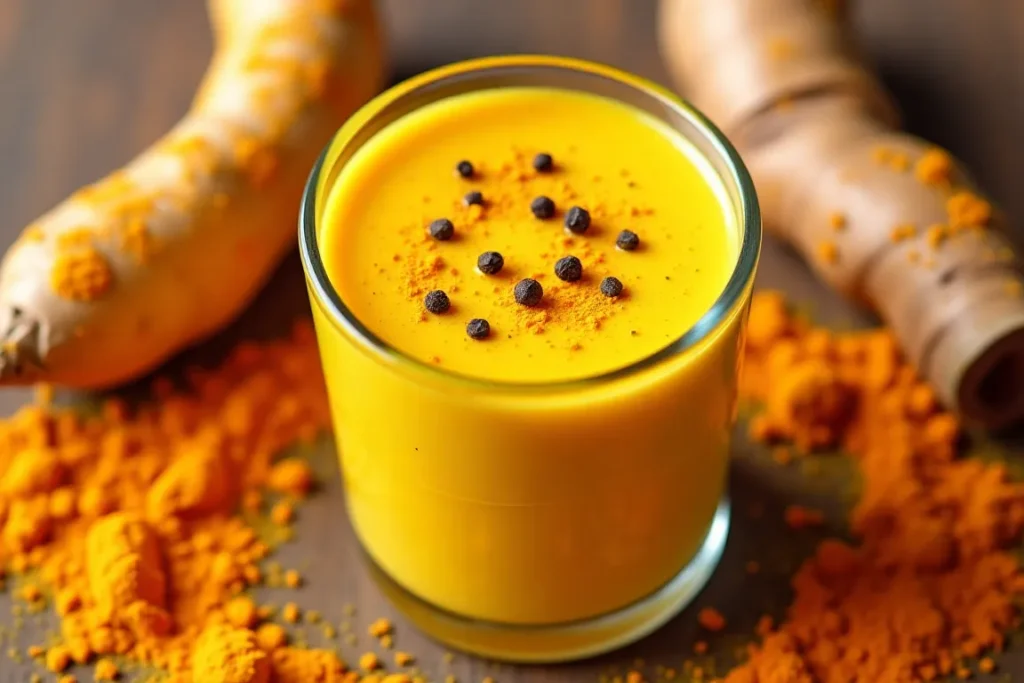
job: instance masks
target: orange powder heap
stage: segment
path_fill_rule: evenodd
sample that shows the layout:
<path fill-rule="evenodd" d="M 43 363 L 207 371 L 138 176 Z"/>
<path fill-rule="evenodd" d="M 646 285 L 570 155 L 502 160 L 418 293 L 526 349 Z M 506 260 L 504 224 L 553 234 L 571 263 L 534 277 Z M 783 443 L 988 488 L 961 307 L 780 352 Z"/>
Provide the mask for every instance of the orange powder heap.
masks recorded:
<path fill-rule="evenodd" d="M 260 490 L 268 488 L 299 499 L 312 487 L 308 465 L 299 459 L 271 460 L 289 444 L 311 440 L 328 426 L 328 409 L 313 332 L 308 323 L 298 326 L 289 339 L 264 344 L 242 343 L 217 370 L 192 370 L 187 391 L 179 393 L 165 380 L 157 380 L 152 388 L 157 400 L 134 411 L 117 399 L 108 400 L 94 416 L 67 409 L 31 406 L 0 422 L 0 561 L 13 572 L 38 570 L 39 582 L 61 616 L 61 642 L 49 650 L 46 660 L 53 670 L 118 655 L 168 671 L 171 683 L 213 683 L 217 681 L 327 681 L 340 679 L 341 663 L 333 653 L 282 648 L 284 637 L 257 636 L 260 618 L 251 602 L 238 594 L 261 579 L 257 563 L 271 551 L 235 513 L 241 500 L 260 501 Z"/>
<path fill-rule="evenodd" d="M 883 330 L 838 334 L 811 327 L 790 315 L 780 294 L 766 293 L 754 297 L 741 391 L 746 398 L 761 402 L 766 408 L 750 425 L 755 438 L 764 441 L 791 441 L 802 449 L 842 447 L 856 459 L 862 476 L 862 494 L 850 517 L 855 543 L 826 539 L 792 579 L 795 596 L 786 619 L 751 652 L 751 660 L 727 676 L 729 683 L 862 683 L 926 681 L 963 671 L 963 661 L 1004 647 L 1004 633 L 1016 623 L 1014 599 L 1024 585 L 1017 560 L 1007 549 L 1024 529 L 1024 486 L 1009 481 L 1005 466 L 957 456 L 961 430 L 955 417 L 938 406 L 933 392 L 901 357 L 891 333 Z"/>

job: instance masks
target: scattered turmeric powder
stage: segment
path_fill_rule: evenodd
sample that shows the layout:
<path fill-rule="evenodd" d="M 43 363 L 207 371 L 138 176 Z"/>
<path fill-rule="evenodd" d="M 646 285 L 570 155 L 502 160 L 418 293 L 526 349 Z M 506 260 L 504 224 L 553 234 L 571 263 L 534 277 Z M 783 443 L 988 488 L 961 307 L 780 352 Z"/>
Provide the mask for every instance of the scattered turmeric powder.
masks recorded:
<path fill-rule="evenodd" d="M 304 435 L 327 428 L 329 415 L 312 328 L 305 322 L 288 339 L 263 343 L 241 343 L 219 368 L 189 374 L 187 389 L 178 390 L 164 381 L 153 382 L 160 401 L 131 408 L 120 400 L 108 400 L 96 414 L 86 417 L 71 409 L 47 404 L 26 406 L 0 423 L 0 552 L 11 572 L 34 572 L 18 596 L 37 605 L 50 592 L 61 621 L 59 641 L 46 652 L 47 665 L 55 670 L 116 654 L 167 671 L 170 683 L 192 683 L 200 630 L 220 619 L 235 628 L 251 628 L 260 621 L 250 600 L 238 594 L 262 576 L 257 564 L 270 550 L 233 511 L 246 494 L 266 486 L 275 454 Z M 290 491 L 308 490 L 303 477 L 287 476 Z M 211 642 L 207 654 L 215 659 L 224 643 Z"/>
<path fill-rule="evenodd" d="M 256 632 L 257 643 L 263 651 L 271 652 L 283 646 L 287 643 L 287 633 L 280 625 L 270 623 L 260 625 Z"/>
<path fill-rule="evenodd" d="M 953 160 L 948 152 L 939 148 L 932 148 L 922 155 L 915 164 L 914 173 L 916 178 L 922 183 L 942 187 L 949 186 L 954 166 Z"/>
<path fill-rule="evenodd" d="M 818 255 L 822 262 L 829 264 L 834 264 L 838 262 L 839 258 L 839 249 L 835 242 L 828 240 L 819 243 L 818 248 Z"/>
<path fill-rule="evenodd" d="M 368 630 L 369 635 L 376 638 L 380 638 L 391 633 L 393 629 L 391 621 L 386 618 L 378 618 L 369 625 Z"/>
<path fill-rule="evenodd" d="M 298 498 L 303 498 L 308 494 L 313 484 L 313 476 L 307 462 L 298 458 L 288 458 L 275 463 L 268 475 L 266 484 L 268 488 L 277 492 L 289 494 Z"/>
<path fill-rule="evenodd" d="M 301 575 L 295 570 L 288 570 L 285 572 L 284 579 L 285 585 L 290 588 L 298 588 L 302 583 Z"/>
<path fill-rule="evenodd" d="M 70 666 L 71 662 L 71 657 L 67 647 L 60 645 L 56 645 L 48 650 L 46 654 L 46 666 L 49 671 L 56 673 L 62 672 Z"/>
<path fill-rule="evenodd" d="M 284 526 L 292 522 L 294 518 L 294 509 L 291 503 L 287 501 L 280 501 L 273 506 L 270 514 L 270 518 L 276 525 Z"/>
<path fill-rule="evenodd" d="M 33 583 L 28 583 L 23 586 L 20 592 L 21 598 L 27 602 L 34 602 L 38 600 L 42 597 L 42 593 L 37 585 Z"/>
<path fill-rule="evenodd" d="M 992 214 L 992 206 L 988 201 L 969 191 L 963 190 L 955 193 L 947 200 L 946 207 L 950 224 L 953 229 L 970 228 L 979 228 L 987 226 L 991 220 Z"/>
<path fill-rule="evenodd" d="M 57 253 L 54 259 L 50 277 L 50 284 L 56 294 L 65 299 L 78 302 L 86 302 L 95 300 L 105 294 L 113 284 L 113 272 L 106 258 L 93 247 L 64 249 Z"/>
<path fill-rule="evenodd" d="M 895 243 L 911 239 L 916 236 L 917 232 L 916 226 L 910 223 L 902 223 L 893 227 L 890 236 L 890 240 Z"/>
<path fill-rule="evenodd" d="M 270 661 L 266 653 L 257 646 L 254 634 L 250 631 L 222 625 L 208 627 L 197 641 L 192 657 L 192 677 L 195 682 L 212 683 L 269 683 L 271 670 Z"/>
<path fill-rule="evenodd" d="M 359 663 L 360 669 L 367 672 L 371 672 L 381 667 L 379 659 L 375 653 L 371 652 L 366 652 L 360 656 Z"/>
<path fill-rule="evenodd" d="M 32 645 L 27 648 L 26 653 L 30 658 L 36 658 L 40 657 L 44 655 L 46 651 L 42 646 L 36 645 Z"/>
<path fill-rule="evenodd" d="M 1021 590 L 1019 561 L 1006 549 L 1024 528 L 1024 485 L 1010 482 L 1005 465 L 956 456 L 961 432 L 957 419 L 938 405 L 933 392 L 901 356 L 890 332 L 884 330 L 832 333 L 814 328 L 789 314 L 777 293 L 755 295 L 744 362 L 740 395 L 765 404 L 756 438 L 790 441 L 814 433 L 810 442 L 818 448 L 843 447 L 859 464 L 863 490 L 849 520 L 857 543 L 834 539 L 823 540 L 793 578 L 794 600 L 783 623 L 758 625 L 762 640 L 746 662 L 726 676 L 727 683 L 838 681 L 869 683 L 880 680 L 912 682 L 970 672 L 956 665 L 960 657 L 976 657 L 989 648 L 1000 650 L 1015 619 L 1014 599 Z M 803 380 L 800 391 L 793 391 L 787 378 L 802 376 L 816 381 Z M 843 396 L 844 410 L 835 410 L 837 396 Z"/>
<path fill-rule="evenodd" d="M 257 623 L 258 619 L 257 610 L 253 601 L 248 596 L 239 596 L 229 601 L 224 609 L 225 615 L 229 623 L 239 628 L 251 628 Z"/>
<path fill-rule="evenodd" d="M 301 614 L 299 607 L 294 602 L 289 602 L 282 608 L 282 618 L 289 623 L 296 623 L 300 620 Z"/>
<path fill-rule="evenodd" d="M 353 672 L 349 672 L 347 679 L 344 664 L 333 652 L 322 650 L 308 650 L 292 647 L 279 647 L 271 653 L 273 683 L 340 683 L 358 680 L 358 676 Z"/>
<path fill-rule="evenodd" d="M 706 607 L 701 609 L 698 615 L 698 623 L 705 629 L 712 632 L 718 632 L 723 630 L 726 626 L 726 621 L 722 614 L 714 608 L 710 607 Z"/>
<path fill-rule="evenodd" d="M 820 511 L 811 509 L 798 505 L 790 505 L 785 509 L 784 514 L 786 525 L 795 530 L 819 526 L 824 522 L 824 516 Z"/>
<path fill-rule="evenodd" d="M 97 662 L 94 669 L 94 681 L 116 681 L 120 674 L 120 671 L 118 667 L 112 660 L 104 658 Z"/>
<path fill-rule="evenodd" d="M 896 151 L 891 154 L 888 163 L 890 169 L 898 173 L 906 172 L 910 166 L 910 158 L 903 152 Z"/>
<path fill-rule="evenodd" d="M 407 667 L 411 665 L 415 662 L 415 657 L 408 653 L 401 651 L 397 651 L 394 655 L 395 664 L 400 667 Z"/>

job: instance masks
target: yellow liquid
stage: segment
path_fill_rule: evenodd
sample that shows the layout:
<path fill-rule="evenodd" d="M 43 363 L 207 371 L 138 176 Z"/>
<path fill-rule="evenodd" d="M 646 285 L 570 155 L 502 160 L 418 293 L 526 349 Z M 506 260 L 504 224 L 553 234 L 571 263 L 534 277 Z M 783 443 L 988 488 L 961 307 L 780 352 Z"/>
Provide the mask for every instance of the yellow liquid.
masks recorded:
<path fill-rule="evenodd" d="M 736 260 L 736 231 L 726 207 L 724 188 L 695 149 L 668 127 L 634 108 L 585 93 L 526 88 L 471 93 L 431 104 L 376 135 L 345 167 L 329 199 L 322 241 L 325 266 L 337 290 L 357 318 L 386 343 L 414 357 L 458 373 L 486 379 L 520 382 L 556 381 L 598 375 L 630 364 L 674 342 L 708 310 L 724 287 Z M 514 301 L 513 285 L 525 276 L 537 279 L 546 290 L 540 309 L 526 310 Z M 576 283 L 561 282 L 554 274 L 554 262 L 567 254 L 579 257 L 585 277 Z M 587 208 L 593 221 L 580 237 L 564 230 L 562 218 L 571 205 Z M 444 315 L 426 315 L 423 295 L 436 288 L 447 292 L 453 307 Z M 497 276 L 487 276 L 475 269 L 480 252 L 500 251 L 506 264 Z M 530 201 L 539 194 L 553 199 L 558 210 L 551 220 L 537 220 L 530 211 Z M 456 238 L 438 243 L 426 228 L 436 218 L 447 218 L 455 224 Z M 464 327 L 473 317 L 488 320 L 492 335 L 486 343 L 469 339 Z M 602 295 L 598 285 L 605 276 L 616 276 L 625 286 L 625 295 L 614 303 Z M 616 236 L 626 228 L 640 235 L 641 247 L 632 253 L 616 248 Z M 537 152 L 551 153 L 557 165 L 553 173 L 537 173 L 531 163 Z M 486 202 L 483 210 L 465 206 L 461 198 L 471 190 L 481 190 Z M 452 171 L 460 159 L 471 160 L 477 173 L 469 180 Z"/>
<path fill-rule="evenodd" d="M 679 338 L 718 298 L 736 261 L 737 223 L 718 177 L 689 143 L 654 119 L 621 103 L 576 92 L 522 88 L 479 92 L 432 103 L 390 124 L 356 152 L 325 192 L 317 226 L 328 278 L 357 319 L 392 348 L 450 373 L 506 382 L 551 382 L 597 375 L 632 364 Z M 412 593 L 439 607 L 468 617 L 513 624 L 552 624 L 582 619 L 624 608 L 658 589 L 684 568 L 699 550 L 724 490 L 739 344 L 749 290 L 714 330 L 692 349 L 622 378 L 536 389 L 470 382 L 381 357 L 335 322 L 314 293 L 314 311 L 352 521 L 364 547 L 384 571 Z M 528 275 L 544 284 L 544 304 L 527 310 L 513 301 L 512 285 Z M 583 237 L 565 233 L 561 217 L 571 204 L 589 208 L 593 223 Z M 562 283 L 553 274 L 554 261 L 569 253 L 581 258 L 585 275 L 578 283 Z M 486 249 L 502 252 L 506 267 L 495 277 L 476 272 L 476 257 Z M 434 288 L 447 291 L 453 307 L 443 315 L 424 313 L 423 295 Z M 426 225 L 441 216 L 455 223 L 456 239 L 440 243 L 427 235 Z M 529 210 L 530 198 L 544 193 L 560 210 L 553 220 L 537 220 Z M 470 318 L 487 318 L 493 331 L 486 341 L 469 340 L 464 327 Z M 629 253 L 616 249 L 615 238 L 622 228 L 638 233 L 642 248 Z M 608 274 L 625 283 L 624 297 L 604 298 L 597 285 Z M 550 176 L 534 172 L 530 160 L 541 150 L 554 156 L 556 170 Z M 470 190 L 480 190 L 488 201 L 485 210 L 465 208 L 459 200 Z M 469 181 L 452 173 L 458 159 L 472 160 L 478 175 Z"/>

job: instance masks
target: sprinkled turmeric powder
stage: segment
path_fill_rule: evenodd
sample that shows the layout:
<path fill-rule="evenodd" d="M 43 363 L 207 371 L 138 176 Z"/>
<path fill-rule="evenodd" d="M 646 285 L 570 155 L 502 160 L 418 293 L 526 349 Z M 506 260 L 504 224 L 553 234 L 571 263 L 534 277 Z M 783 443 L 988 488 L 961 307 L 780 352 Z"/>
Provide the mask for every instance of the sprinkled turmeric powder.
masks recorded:
<path fill-rule="evenodd" d="M 298 588 L 302 583 L 301 575 L 295 570 L 288 570 L 285 572 L 284 579 L 285 585 L 290 588 Z"/>
<path fill-rule="evenodd" d="M 252 600 L 244 595 L 231 599 L 224 608 L 224 612 L 227 619 L 231 624 L 239 628 L 251 628 L 257 623 L 258 619 L 256 607 Z"/>
<path fill-rule="evenodd" d="M 786 525 L 795 530 L 803 529 L 811 527 L 820 526 L 824 520 L 824 516 L 820 511 L 811 509 L 797 505 L 790 505 L 785 510 L 784 514 Z"/>
<path fill-rule="evenodd" d="M 119 677 L 120 671 L 116 664 L 111 659 L 101 659 L 96 664 L 94 670 L 94 681 L 114 681 Z"/>
<path fill-rule="evenodd" d="M 307 462 L 298 458 L 287 458 L 276 463 L 271 469 L 268 475 L 266 484 L 268 488 L 300 498 L 305 497 L 309 492 L 313 483 L 313 477 Z"/>
<path fill-rule="evenodd" d="M 905 153 L 896 151 L 892 153 L 888 161 L 888 164 L 891 170 L 900 173 L 907 171 L 910 166 L 910 159 Z"/>
<path fill-rule="evenodd" d="M 916 226 L 909 223 L 904 223 L 894 226 L 890 234 L 890 240 L 895 243 L 914 238 L 917 232 Z"/>
<path fill-rule="evenodd" d="M 318 683 L 338 683 L 354 679 L 354 675 L 346 680 L 345 665 L 333 652 L 322 650 L 306 650 L 293 647 L 280 647 L 271 654 L 273 683 L 306 683 L 314 681 Z"/>
<path fill-rule="evenodd" d="M 376 654 L 372 652 L 366 652 L 360 656 L 359 662 L 359 666 L 363 671 L 370 672 L 380 668 L 381 664 Z"/>
<path fill-rule="evenodd" d="M 459 287 L 471 287 L 513 313 L 511 322 L 503 322 L 500 334 L 491 335 L 494 340 L 525 334 L 541 335 L 553 327 L 570 333 L 556 343 L 572 352 L 584 348 L 597 329 L 627 306 L 628 297 L 611 298 L 600 295 L 599 284 L 603 278 L 614 274 L 608 265 L 609 253 L 616 251 L 615 239 L 601 239 L 591 230 L 585 234 L 554 230 L 538 241 L 527 263 L 511 257 L 499 268 L 478 281 L 457 278 L 463 270 L 452 261 L 454 257 L 417 222 L 402 239 L 401 248 L 386 256 L 397 268 L 396 289 L 409 299 L 411 315 L 424 324 L 432 319 L 423 309 L 423 297 L 429 291 L 440 288 L 452 297 L 453 305 L 458 305 Z M 431 210 L 448 217 L 464 240 L 479 239 L 504 231 L 508 222 L 521 220 L 525 209 L 537 195 L 538 173 L 531 167 L 533 155 L 513 146 L 510 156 L 475 163 L 479 176 L 487 182 L 485 204 L 466 203 L 462 197 L 451 196 L 444 207 Z M 633 225 L 637 216 L 651 216 L 654 210 L 637 203 L 636 198 L 607 200 L 590 197 L 585 208 L 594 224 L 606 230 Z M 543 300 L 538 306 L 517 306 L 513 293 L 513 281 L 504 276 L 516 271 L 518 278 L 531 278 L 543 284 Z M 544 190 L 559 208 L 576 204 L 579 195 L 574 185 L 588 182 L 567 174 Z M 565 282 L 555 277 L 554 268 L 560 258 L 574 256 L 582 263 L 582 278 Z M 429 204 L 445 198 L 423 197 L 423 202 Z M 381 275 L 391 270 L 377 263 Z M 431 361 L 442 365 L 445 359 L 433 357 Z M 488 240 L 480 239 L 482 251 Z"/>
<path fill-rule="evenodd" d="M 719 611 L 711 607 L 706 607 L 701 609 L 698 615 L 698 623 L 705 629 L 712 632 L 718 632 L 723 630 L 726 625 L 725 619 Z"/>
<path fill-rule="evenodd" d="M 280 501 L 272 507 L 270 514 L 270 518 L 276 525 L 285 526 L 292 522 L 294 518 L 294 509 L 291 503 L 287 501 Z"/>
<path fill-rule="evenodd" d="M 393 624 L 386 618 L 378 618 L 369 625 L 368 630 L 368 634 L 376 638 L 380 638 L 393 632 Z"/>
<path fill-rule="evenodd" d="M 777 293 L 754 296 L 740 395 L 764 403 L 754 438 L 774 440 L 802 440 L 811 448 L 844 448 L 860 466 L 863 490 L 849 521 L 856 543 L 835 539 L 824 540 L 793 577 L 794 600 L 781 625 L 758 627 L 762 642 L 751 650 L 749 660 L 726 676 L 727 683 L 920 681 L 970 672 L 957 662 L 1005 645 L 1005 633 L 1015 622 L 1014 600 L 1021 588 L 1019 561 L 1007 549 L 1024 527 L 1024 485 L 1009 482 L 1005 465 L 957 456 L 961 430 L 955 417 L 939 407 L 931 390 L 900 355 L 890 332 L 883 330 L 836 333 L 816 329 L 789 314 Z M 794 377 L 801 378 L 798 392 L 793 387 Z"/>
<path fill-rule="evenodd" d="M 257 646 L 254 635 L 251 631 L 231 628 L 223 625 L 208 627 L 199 638 L 192 656 L 193 681 L 207 683 L 267 683 L 270 679 L 270 661 L 266 653 Z"/>
<path fill-rule="evenodd" d="M 948 198 L 946 206 L 950 224 L 953 229 L 968 228 L 979 228 L 988 225 L 992 216 L 992 208 L 988 201 L 969 191 L 964 190 L 957 192 Z"/>
<path fill-rule="evenodd" d="M 46 666 L 49 671 L 57 673 L 62 672 L 70 666 L 71 662 L 71 658 L 67 648 L 61 645 L 57 645 L 49 649 L 46 654 Z"/>
<path fill-rule="evenodd" d="M 934 249 L 940 247 L 945 240 L 949 237 L 949 227 L 942 224 L 936 224 L 929 226 L 926 232 L 926 236 L 929 246 Z"/>
<path fill-rule="evenodd" d="M 915 177 L 924 184 L 942 187 L 948 186 L 951 180 L 951 176 L 954 166 L 952 157 L 944 150 L 937 148 L 932 148 L 918 159 L 914 168 Z"/>
<path fill-rule="evenodd" d="M 113 273 L 107 260 L 100 252 L 90 247 L 70 249 L 61 252 L 55 257 L 50 276 L 50 283 L 54 291 L 58 296 L 74 301 L 92 301 L 106 293 L 113 283 Z"/>
<path fill-rule="evenodd" d="M 282 610 L 282 618 L 289 623 L 296 623 L 299 621 L 301 616 L 299 607 L 294 602 L 288 602 Z"/>
<path fill-rule="evenodd" d="M 819 258 L 825 263 L 830 264 L 834 264 L 838 262 L 839 258 L 839 249 L 835 242 L 828 240 L 819 243 L 817 249 Z"/>
<path fill-rule="evenodd" d="M 287 643 L 287 633 L 281 626 L 271 623 L 261 625 L 256 632 L 257 642 L 260 648 L 268 652 L 271 652 L 283 646 Z"/>
<path fill-rule="evenodd" d="M 130 409 L 121 401 L 109 399 L 95 415 L 83 416 L 73 410 L 50 405 L 27 406 L 0 423 L 0 553 L 11 572 L 34 572 L 33 592 L 18 596 L 42 604 L 37 595 L 52 593 L 61 622 L 59 640 L 47 652 L 47 665 L 54 670 L 113 654 L 167 671 L 169 683 L 195 683 L 225 679 L 195 677 L 196 667 L 215 666 L 232 647 L 247 652 L 284 639 L 240 635 L 260 621 L 250 600 L 237 594 L 261 577 L 257 564 L 270 550 L 233 511 L 246 493 L 266 486 L 278 450 L 328 426 L 328 410 L 312 331 L 308 324 L 297 327 L 289 339 L 259 344 L 242 343 L 219 368 L 190 374 L 188 392 L 179 392 L 162 381 L 153 384 L 160 401 Z M 296 496 L 310 489 L 308 469 L 291 464 L 277 473 L 280 486 Z M 198 642 L 203 626 L 208 627 L 203 653 Z"/>

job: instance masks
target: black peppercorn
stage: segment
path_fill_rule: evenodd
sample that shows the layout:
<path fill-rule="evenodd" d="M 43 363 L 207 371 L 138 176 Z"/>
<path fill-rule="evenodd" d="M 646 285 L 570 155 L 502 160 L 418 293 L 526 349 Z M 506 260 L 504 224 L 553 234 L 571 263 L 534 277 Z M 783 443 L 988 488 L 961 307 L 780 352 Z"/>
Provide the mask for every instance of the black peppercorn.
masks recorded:
<path fill-rule="evenodd" d="M 488 321 L 484 319 L 476 318 L 469 321 L 466 328 L 468 336 L 473 339 L 478 340 L 484 339 L 488 337 L 490 333 L 490 327 Z"/>
<path fill-rule="evenodd" d="M 551 155 L 547 153 L 538 153 L 533 160 L 533 166 L 536 171 L 543 173 L 550 172 L 553 168 L 553 159 Z"/>
<path fill-rule="evenodd" d="M 454 226 L 452 222 L 444 217 L 431 222 L 429 226 L 429 232 L 434 239 L 441 241 L 449 241 L 454 235 Z"/>
<path fill-rule="evenodd" d="M 429 312 L 436 314 L 442 314 L 449 310 L 450 306 L 450 299 L 444 291 L 440 290 L 432 290 L 425 296 L 424 305 Z"/>
<path fill-rule="evenodd" d="M 567 229 L 576 234 L 582 234 L 590 227 L 590 215 L 588 211 L 578 206 L 572 206 L 566 213 L 564 223 Z"/>
<path fill-rule="evenodd" d="M 569 255 L 562 258 L 557 261 L 555 265 L 554 271 L 557 277 L 562 280 L 568 282 L 575 282 L 581 279 L 582 275 L 582 263 L 577 257 Z"/>
<path fill-rule="evenodd" d="M 637 234 L 629 230 L 622 230 L 618 236 L 616 242 L 617 247 L 625 251 L 634 251 L 639 245 L 640 240 Z"/>
<path fill-rule="evenodd" d="M 455 170 L 458 175 L 463 178 L 473 178 L 475 171 L 473 164 L 465 159 L 457 163 Z"/>
<path fill-rule="evenodd" d="M 608 297 L 616 297 L 621 295 L 623 290 L 623 285 L 621 281 L 614 277 L 609 276 L 609 277 L 604 278 L 600 284 L 600 289 L 603 294 Z"/>
<path fill-rule="evenodd" d="M 483 205 L 484 201 L 482 193 L 479 191 L 471 191 L 464 196 L 463 200 L 464 206 Z"/>
<path fill-rule="evenodd" d="M 503 256 L 499 252 L 493 251 L 483 252 L 478 258 L 477 263 L 478 269 L 483 273 L 489 275 L 497 274 L 503 268 L 504 262 Z"/>
<path fill-rule="evenodd" d="M 542 219 L 547 219 L 552 217 L 555 212 L 555 206 L 554 201 L 545 196 L 539 196 L 532 200 L 530 207 L 531 211 L 535 217 Z"/>
<path fill-rule="evenodd" d="M 539 282 L 531 278 L 527 278 L 520 281 L 515 285 L 514 294 L 516 301 L 520 304 L 526 306 L 535 306 L 540 303 L 543 296 L 543 288 Z"/>

